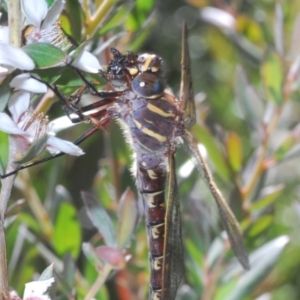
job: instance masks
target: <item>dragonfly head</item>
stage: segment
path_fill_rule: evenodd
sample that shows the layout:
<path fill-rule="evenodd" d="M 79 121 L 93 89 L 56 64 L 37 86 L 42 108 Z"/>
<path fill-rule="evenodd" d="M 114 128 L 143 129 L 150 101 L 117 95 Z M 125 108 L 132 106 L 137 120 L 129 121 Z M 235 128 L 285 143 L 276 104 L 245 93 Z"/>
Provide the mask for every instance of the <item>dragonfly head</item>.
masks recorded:
<path fill-rule="evenodd" d="M 104 75 L 109 82 L 117 89 L 122 89 L 131 87 L 135 93 L 146 98 L 157 98 L 163 93 L 165 86 L 161 74 L 162 59 L 158 56 L 154 54 L 150 54 L 146 53 L 137 55 L 131 52 L 126 55 L 122 55 L 117 49 L 113 48 L 111 50 L 114 59 L 110 61 L 107 71 Z"/>

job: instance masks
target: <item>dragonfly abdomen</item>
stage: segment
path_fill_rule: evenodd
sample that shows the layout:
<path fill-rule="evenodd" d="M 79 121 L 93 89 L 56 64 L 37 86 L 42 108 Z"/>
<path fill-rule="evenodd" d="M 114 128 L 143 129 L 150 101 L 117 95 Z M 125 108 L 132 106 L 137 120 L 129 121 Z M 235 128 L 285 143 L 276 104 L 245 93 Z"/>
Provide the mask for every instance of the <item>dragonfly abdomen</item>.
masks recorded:
<path fill-rule="evenodd" d="M 166 171 L 164 158 L 150 154 L 145 154 L 143 155 L 139 155 L 137 160 L 138 164 L 137 181 L 138 187 L 143 199 L 148 237 L 150 266 L 151 270 L 150 279 L 150 300 L 156 300 L 161 299 L 162 290 L 164 285 L 164 280 L 163 276 L 166 275 L 167 269 L 167 261 L 164 256 L 165 230 L 165 214 L 166 216 L 165 199 Z"/>

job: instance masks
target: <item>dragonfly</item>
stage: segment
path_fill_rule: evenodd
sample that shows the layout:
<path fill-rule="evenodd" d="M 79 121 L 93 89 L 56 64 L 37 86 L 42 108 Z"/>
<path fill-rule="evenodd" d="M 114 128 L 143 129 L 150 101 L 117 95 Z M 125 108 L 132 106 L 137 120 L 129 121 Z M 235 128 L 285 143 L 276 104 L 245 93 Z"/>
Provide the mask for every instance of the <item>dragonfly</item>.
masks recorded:
<path fill-rule="evenodd" d="M 196 163 L 198 169 L 215 200 L 220 213 L 223 225 L 228 235 L 233 251 L 244 269 L 250 269 L 247 251 L 245 247 L 241 230 L 235 217 L 214 181 L 213 177 L 194 140 L 189 130 L 194 125 L 196 118 L 189 52 L 187 40 L 187 25 L 184 23 L 182 37 L 181 82 L 179 99 L 166 87 L 162 70 L 162 58 L 154 54 L 145 53 L 141 54 L 130 53 L 123 55 L 116 49 L 112 48 L 113 59 L 109 63 L 106 71 L 100 73 L 112 87 L 112 91 L 99 91 L 78 72 L 79 75 L 89 88 L 91 93 L 97 96 L 100 100 L 86 106 L 79 107 L 80 96 L 76 97 L 75 101 L 69 101 L 64 98 L 55 87 L 48 85 L 58 95 L 65 111 L 73 122 L 80 122 L 87 119 L 93 126 L 82 136 L 73 143 L 78 144 L 116 118 L 121 124 L 134 155 L 136 163 L 135 177 L 138 191 L 143 201 L 148 240 L 150 269 L 150 300 L 174 300 L 182 279 L 184 267 L 179 198 L 175 170 L 175 154 L 178 146 L 184 144 Z M 25 167 L 20 166 L 17 171 Z M 64 155 L 61 153 L 55 156 Z"/>

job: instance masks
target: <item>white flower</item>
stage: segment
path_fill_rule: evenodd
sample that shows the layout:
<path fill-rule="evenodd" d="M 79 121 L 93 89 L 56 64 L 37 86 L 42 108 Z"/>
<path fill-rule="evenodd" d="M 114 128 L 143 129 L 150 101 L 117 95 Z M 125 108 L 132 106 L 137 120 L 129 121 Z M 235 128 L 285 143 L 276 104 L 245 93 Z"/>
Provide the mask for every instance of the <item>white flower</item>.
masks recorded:
<path fill-rule="evenodd" d="M 59 48 L 64 51 L 70 48 L 71 44 L 69 40 L 61 28 L 57 20 L 63 9 L 66 0 L 56 0 L 49 10 L 45 0 L 21 0 L 23 13 L 26 17 L 28 24 L 30 24 L 24 31 L 24 37 L 26 41 L 26 44 L 30 44 L 40 42 L 44 42 L 49 43 Z M 85 50 L 82 50 L 76 58 L 71 63 L 72 66 L 81 70 L 92 73 L 98 73 L 100 69 L 102 69 L 97 58 L 92 54 Z"/>
<path fill-rule="evenodd" d="M 61 28 L 57 20 L 63 9 L 65 4 L 65 0 L 56 0 L 53 4 L 49 10 L 45 0 L 21 0 L 22 9 L 25 16 L 29 25 L 24 31 L 24 37 L 26 41 L 26 44 L 30 44 L 38 42 L 42 42 L 49 43 L 59 48 L 64 51 L 70 48 L 71 44 L 69 40 Z"/>
<path fill-rule="evenodd" d="M 51 286 L 54 281 L 55 281 L 53 277 L 51 279 L 45 280 L 29 282 L 30 283 L 25 284 L 25 289 L 23 297 L 23 300 L 33 300 L 31 299 L 38 300 L 51 300 L 51 298 L 47 295 L 45 295 L 45 294 Z"/>
<path fill-rule="evenodd" d="M 79 53 L 79 54 L 74 60 L 71 64 L 72 66 L 81 70 L 92 73 L 98 73 L 102 68 L 99 62 L 96 57 L 92 54 L 85 50 L 84 50 Z"/>
<path fill-rule="evenodd" d="M 26 73 L 25 73 L 14 77 L 11 81 L 10 83 L 10 87 L 15 88 L 15 90 L 19 90 L 19 89 L 34 93 L 46 93 L 47 91 L 47 86 L 43 83 L 31 77 L 30 74 Z"/>
<path fill-rule="evenodd" d="M 34 69 L 35 66 L 33 61 L 21 48 L 17 48 L 5 43 L 0 42 L 0 65 L 3 67 L 10 67 L 17 68 L 23 70 L 30 70 Z"/>
<path fill-rule="evenodd" d="M 85 154 L 79 147 L 68 141 L 55 137 L 55 133 L 49 132 L 48 119 L 42 114 L 38 114 L 30 110 L 29 111 L 30 99 L 30 93 L 23 91 L 16 91 L 11 97 L 8 104 L 8 108 L 11 114 L 11 117 L 5 113 L 0 112 L 0 130 L 10 134 L 18 136 L 20 143 L 22 140 L 22 145 L 21 149 L 28 148 L 38 138 L 46 134 L 48 135 L 47 144 L 47 148 L 53 155 L 59 152 L 62 152 L 77 156 Z"/>

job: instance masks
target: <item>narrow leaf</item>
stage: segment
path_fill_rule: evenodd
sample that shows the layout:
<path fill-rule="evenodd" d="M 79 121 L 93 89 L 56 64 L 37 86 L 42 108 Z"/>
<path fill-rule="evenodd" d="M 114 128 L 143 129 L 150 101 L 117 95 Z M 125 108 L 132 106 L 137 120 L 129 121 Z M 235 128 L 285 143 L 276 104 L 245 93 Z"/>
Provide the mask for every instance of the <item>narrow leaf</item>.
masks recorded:
<path fill-rule="evenodd" d="M 253 202 L 250 208 L 251 212 L 254 212 L 259 211 L 264 209 L 268 206 L 272 204 L 278 197 L 282 192 L 284 187 L 285 186 L 280 184 L 280 185 L 266 187 L 262 192 L 264 194 L 257 201 Z"/>
<path fill-rule="evenodd" d="M 46 134 L 35 140 L 27 151 L 20 159 L 14 161 L 17 163 L 22 164 L 23 164 L 32 160 L 40 155 L 45 149 L 47 143 L 48 135 L 47 136 Z"/>
<path fill-rule="evenodd" d="M 87 209 L 87 213 L 93 224 L 97 229 L 100 233 L 104 239 L 106 245 L 108 246 L 112 246 L 112 247 L 116 245 L 116 232 L 112 222 L 111 219 L 107 213 L 100 205 L 96 198 L 92 195 L 86 192 L 81 192 L 81 195 Z"/>
<path fill-rule="evenodd" d="M 283 21 L 284 23 L 283 17 L 283 13 L 282 6 L 278 3 L 277 3 L 275 8 L 275 12 L 274 31 L 274 37 L 275 45 L 277 52 L 281 55 L 285 54 L 284 53 L 284 46 L 283 44 L 284 40 Z"/>
<path fill-rule="evenodd" d="M 260 128 L 262 124 L 262 120 L 264 109 L 262 101 L 254 89 L 250 84 L 247 77 L 245 72 L 242 66 L 238 66 L 236 71 L 235 80 L 235 88 L 236 100 L 237 104 L 240 109 L 242 114 L 246 121 L 250 123 L 253 128 Z"/>
<path fill-rule="evenodd" d="M 5 214 L 6 219 L 7 217 L 16 215 L 22 211 L 23 210 L 26 203 L 25 199 L 20 199 L 20 200 L 13 202 L 8 208 Z"/>
<path fill-rule="evenodd" d="M 71 253 L 67 253 L 64 258 L 63 263 L 64 263 L 63 276 L 65 279 L 67 283 L 70 287 L 73 287 L 74 285 L 75 264 L 74 260 L 70 254 Z"/>
<path fill-rule="evenodd" d="M 274 217 L 271 215 L 265 215 L 261 217 L 253 224 L 253 225 L 250 229 L 248 234 L 252 237 L 256 236 L 260 234 L 267 228 L 272 224 Z"/>
<path fill-rule="evenodd" d="M 267 98 L 270 101 L 274 102 L 278 106 L 282 105 L 282 95 L 283 77 L 283 73 L 281 61 L 279 55 L 274 52 L 269 51 L 262 66 L 261 73 L 266 92 Z"/>
<path fill-rule="evenodd" d="M 235 172 L 239 171 L 242 165 L 242 144 L 240 139 L 239 136 L 232 132 L 230 132 L 227 137 L 226 142 L 227 153 L 230 164 L 232 168 Z"/>
<path fill-rule="evenodd" d="M 213 138 L 208 130 L 204 127 L 196 124 L 192 129 L 193 135 L 197 136 L 197 141 L 202 142 L 205 147 L 208 151 L 209 157 L 218 173 L 223 179 L 228 180 L 229 180 L 230 176 L 230 174 L 227 166 L 223 156 L 221 152 Z"/>
<path fill-rule="evenodd" d="M 52 264 L 46 268 L 40 276 L 39 279 L 39 281 L 42 281 L 47 280 L 53 277 L 53 275 L 54 265 Z"/>
<path fill-rule="evenodd" d="M 1 82 L 0 89 L 0 112 L 3 112 L 5 109 L 7 105 L 9 98 L 11 94 L 11 89 L 9 84 L 11 80 L 11 76 L 7 76 L 4 81 Z"/>
<path fill-rule="evenodd" d="M 288 236 L 282 236 L 269 242 L 261 247 L 250 255 L 250 261 L 251 267 L 250 271 L 246 272 L 240 277 L 235 286 L 232 293 L 225 298 L 227 300 L 237 300 L 244 299 L 244 297 L 249 296 L 254 289 L 258 286 L 267 275 L 277 262 L 281 254 L 289 240 Z M 233 275 L 227 272 L 227 276 L 230 277 Z"/>
<path fill-rule="evenodd" d="M 128 187 L 123 194 L 120 200 L 118 214 L 118 219 L 119 219 L 117 231 L 117 244 L 120 249 L 122 249 L 126 247 L 130 241 L 136 225 L 138 214 L 137 203 L 134 194 Z"/>
<path fill-rule="evenodd" d="M 295 22 L 292 35 L 292 39 L 291 44 L 289 57 L 293 60 L 294 59 L 300 54 L 300 18 L 300 14 L 298 14 Z"/>

